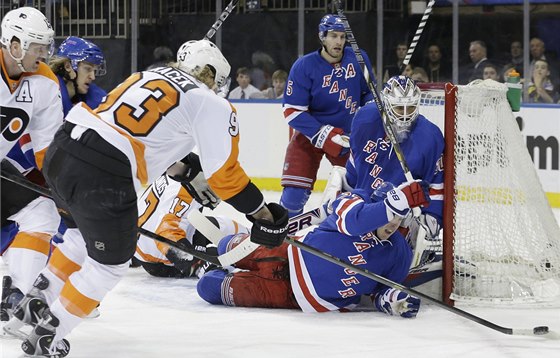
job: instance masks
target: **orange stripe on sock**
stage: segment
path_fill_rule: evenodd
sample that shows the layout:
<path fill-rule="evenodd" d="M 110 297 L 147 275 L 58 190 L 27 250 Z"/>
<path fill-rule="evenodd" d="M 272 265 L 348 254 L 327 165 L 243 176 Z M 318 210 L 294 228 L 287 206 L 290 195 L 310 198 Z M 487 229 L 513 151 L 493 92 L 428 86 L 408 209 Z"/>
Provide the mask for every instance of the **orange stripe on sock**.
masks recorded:
<path fill-rule="evenodd" d="M 10 246 L 10 248 L 20 248 L 27 249 L 39 252 L 45 255 L 48 255 L 50 251 L 50 243 L 51 235 L 45 233 L 33 232 L 20 232 L 15 236 L 14 240 Z"/>
<path fill-rule="evenodd" d="M 56 247 L 49 260 L 48 265 L 48 269 L 52 272 L 59 278 L 63 281 L 66 281 L 71 274 L 79 270 L 82 267 L 68 258 Z"/>
<path fill-rule="evenodd" d="M 88 315 L 99 305 L 100 301 L 95 300 L 88 297 L 81 293 L 78 289 L 74 287 L 70 281 L 67 281 L 62 289 L 60 296 L 60 300 L 62 304 L 68 312 L 80 318 L 84 318 Z"/>

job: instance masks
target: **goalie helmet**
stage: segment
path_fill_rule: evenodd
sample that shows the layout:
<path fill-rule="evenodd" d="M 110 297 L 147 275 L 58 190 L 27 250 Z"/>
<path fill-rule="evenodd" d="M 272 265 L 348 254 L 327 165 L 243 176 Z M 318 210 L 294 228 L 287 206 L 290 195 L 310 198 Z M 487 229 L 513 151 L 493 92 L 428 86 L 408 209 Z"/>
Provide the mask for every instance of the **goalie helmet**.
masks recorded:
<path fill-rule="evenodd" d="M 399 143 L 405 140 L 409 135 L 415 123 L 419 113 L 419 108 L 421 97 L 421 91 L 411 78 L 402 75 L 391 77 L 384 85 L 381 94 L 383 100 L 384 108 L 389 119 L 389 123 L 395 132 L 397 139 Z"/>
<path fill-rule="evenodd" d="M 103 53 L 99 47 L 93 43 L 80 37 L 70 36 L 58 48 L 57 56 L 68 58 L 74 71 L 78 72 L 78 66 L 80 62 L 85 61 L 97 66 L 95 76 L 102 76 L 106 74 L 106 62 Z"/>
<path fill-rule="evenodd" d="M 215 80 L 217 87 L 222 87 L 227 81 L 231 69 L 230 65 L 216 45 L 207 40 L 191 40 L 183 44 L 178 51 L 177 56 L 178 67 L 190 74 L 195 74 L 205 66 L 209 66 L 215 74 L 214 80 Z"/>
<path fill-rule="evenodd" d="M 46 45 L 48 50 L 48 58 L 52 55 L 54 47 L 54 30 L 42 12 L 32 7 L 22 7 L 9 11 L 2 20 L 1 27 L 1 35 L 0 42 L 7 48 L 9 48 L 12 40 L 15 36 L 20 41 L 23 52 L 22 59 L 32 42 L 42 45 Z"/>
<path fill-rule="evenodd" d="M 345 28 L 342 19 L 338 15 L 328 14 L 321 19 L 318 28 L 320 41 L 324 41 L 328 31 L 345 32 Z"/>

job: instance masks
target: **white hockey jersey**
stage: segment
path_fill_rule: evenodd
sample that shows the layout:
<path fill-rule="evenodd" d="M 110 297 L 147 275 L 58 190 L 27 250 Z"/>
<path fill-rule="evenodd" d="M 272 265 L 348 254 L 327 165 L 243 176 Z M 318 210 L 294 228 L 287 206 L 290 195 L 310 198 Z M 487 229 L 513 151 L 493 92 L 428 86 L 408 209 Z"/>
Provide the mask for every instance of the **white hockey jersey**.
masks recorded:
<path fill-rule="evenodd" d="M 217 195 L 224 200 L 231 198 L 247 186 L 249 179 L 238 162 L 239 127 L 235 110 L 228 101 L 218 96 L 204 85 L 182 71 L 171 67 L 160 67 L 153 70 L 132 74 L 127 80 L 111 91 L 96 110 L 92 110 L 83 103 L 76 105 L 68 114 L 66 120 L 81 126 L 94 129 L 106 140 L 126 155 L 131 163 L 133 178 L 136 189 L 140 190 L 142 186 L 152 182 L 172 164 L 184 157 L 197 145 L 199 151 L 202 167 L 209 184 Z"/>
<path fill-rule="evenodd" d="M 3 53 L 0 52 L 1 75 L 2 79 L 0 86 L 0 107 L 1 131 L 0 152 L 2 160 L 10 150 L 24 134 L 29 134 L 38 167 L 42 168 L 44 155 L 57 130 L 63 121 L 63 112 L 58 79 L 46 64 L 40 63 L 38 71 L 34 73 L 24 72 L 17 81 L 9 78 L 4 62 Z"/>
<path fill-rule="evenodd" d="M 167 175 L 162 175 L 151 185 L 145 191 L 138 199 L 138 209 L 139 215 L 138 226 L 177 242 L 185 237 L 191 244 L 196 229 L 187 221 L 187 214 L 191 211 L 200 209 L 201 205 L 192 198 L 179 182 L 172 180 Z M 144 262 L 171 264 L 165 255 L 168 249 L 168 245 L 156 241 L 143 235 L 139 235 L 135 257 Z M 215 216 L 220 228 L 224 236 L 231 234 L 250 232 L 246 227 L 226 217 Z"/>

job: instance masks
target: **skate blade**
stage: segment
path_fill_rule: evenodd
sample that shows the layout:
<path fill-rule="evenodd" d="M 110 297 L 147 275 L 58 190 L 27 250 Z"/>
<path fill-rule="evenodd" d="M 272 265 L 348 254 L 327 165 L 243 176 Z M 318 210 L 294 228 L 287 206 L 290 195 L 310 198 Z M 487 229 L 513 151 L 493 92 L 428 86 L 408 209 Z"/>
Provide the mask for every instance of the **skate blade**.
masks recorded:
<path fill-rule="evenodd" d="M 3 325 L 0 337 L 4 339 L 15 339 L 26 340 L 31 332 L 33 328 L 31 326 L 25 327 L 26 325 L 22 322 L 16 318 L 12 318 L 12 319 Z M 25 332 L 27 328 L 28 332 Z"/>

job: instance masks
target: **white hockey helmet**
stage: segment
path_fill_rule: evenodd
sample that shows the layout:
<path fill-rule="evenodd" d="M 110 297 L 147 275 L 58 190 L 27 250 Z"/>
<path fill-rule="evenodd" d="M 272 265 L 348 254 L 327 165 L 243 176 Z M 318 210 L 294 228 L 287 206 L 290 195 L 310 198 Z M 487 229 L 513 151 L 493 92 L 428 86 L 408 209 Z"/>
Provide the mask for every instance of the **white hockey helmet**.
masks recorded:
<path fill-rule="evenodd" d="M 194 74 L 203 68 L 207 65 L 212 69 L 215 75 L 214 79 L 218 88 L 225 84 L 232 68 L 217 46 L 208 40 L 192 40 L 184 43 L 179 49 L 177 53 L 177 60 L 179 69 L 185 70 L 187 73 Z"/>
<path fill-rule="evenodd" d="M 400 142 L 404 141 L 408 136 L 414 125 L 419 113 L 419 108 L 421 97 L 421 91 L 412 79 L 405 76 L 401 75 L 392 77 L 384 84 L 381 95 L 386 113 L 389 119 L 389 122 L 396 133 L 397 139 Z"/>
<path fill-rule="evenodd" d="M 49 58 L 53 54 L 54 46 L 54 30 L 45 16 L 38 10 L 32 7 L 22 7 L 9 11 L 2 20 L 1 27 L 1 35 L 0 42 L 8 49 L 14 36 L 17 37 L 21 44 L 23 52 L 23 58 L 31 43 L 36 43 L 42 45 L 46 45 L 48 49 L 48 54 Z"/>

